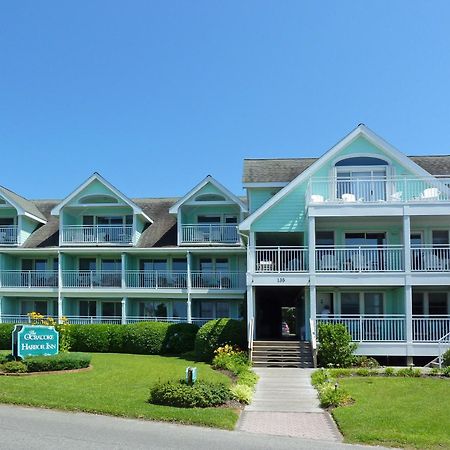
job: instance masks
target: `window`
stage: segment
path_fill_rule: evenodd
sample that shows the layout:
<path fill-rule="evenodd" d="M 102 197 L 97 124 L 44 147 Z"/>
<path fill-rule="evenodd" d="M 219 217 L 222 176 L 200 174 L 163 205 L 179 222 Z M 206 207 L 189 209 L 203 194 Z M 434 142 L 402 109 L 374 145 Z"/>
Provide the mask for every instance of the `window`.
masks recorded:
<path fill-rule="evenodd" d="M 121 260 L 119 259 L 116 260 L 112 259 L 105 260 L 107 259 L 101 261 L 101 267 L 102 271 L 121 271 Z"/>
<path fill-rule="evenodd" d="M 200 305 L 200 317 L 203 318 L 214 318 L 214 306 L 213 302 L 202 301 Z"/>
<path fill-rule="evenodd" d="M 356 245 L 358 246 L 363 245 L 368 245 L 379 246 L 384 245 L 385 241 L 385 233 L 345 233 L 345 245 Z"/>
<path fill-rule="evenodd" d="M 96 259 L 94 258 L 80 258 L 79 263 L 79 270 L 88 271 L 96 271 Z"/>
<path fill-rule="evenodd" d="M 360 304 L 359 293 L 342 293 L 341 296 L 341 313 L 344 314 L 359 314 L 360 312 Z"/>
<path fill-rule="evenodd" d="M 225 302 L 217 302 L 216 305 L 216 317 L 219 318 L 226 318 L 230 317 L 230 307 L 229 303 Z"/>
<path fill-rule="evenodd" d="M 383 314 L 383 295 L 380 293 L 364 293 L 364 313 L 370 315 L 379 315 Z"/>
<path fill-rule="evenodd" d="M 39 313 L 43 315 L 47 315 L 48 313 L 48 302 L 46 301 L 22 301 L 21 304 L 21 315 L 25 315 L 31 312 L 35 312 Z"/>
<path fill-rule="evenodd" d="M 102 316 L 109 317 L 120 317 L 122 313 L 122 306 L 121 302 L 102 302 Z"/>
<path fill-rule="evenodd" d="M 206 259 L 200 259 L 200 271 L 203 272 L 213 272 L 213 263 L 212 259 L 208 258 Z"/>
<path fill-rule="evenodd" d="M 195 199 L 195 201 L 224 201 L 226 200 L 224 196 L 217 194 L 200 194 L 202 195 L 198 195 Z"/>
<path fill-rule="evenodd" d="M 0 218 L 0 227 L 6 226 L 10 226 L 14 225 L 14 218 Z"/>
<path fill-rule="evenodd" d="M 420 247 L 422 244 L 422 233 L 420 232 L 412 232 L 410 235 L 410 237 L 411 247 L 414 248 Z"/>
<path fill-rule="evenodd" d="M 429 315 L 447 315 L 448 313 L 447 296 L 446 292 L 431 292 L 428 294 L 429 310 Z"/>
<path fill-rule="evenodd" d="M 412 299 L 412 314 L 415 315 L 424 315 L 424 294 L 419 292 L 413 292 Z"/>
<path fill-rule="evenodd" d="M 449 243 L 449 234 L 448 230 L 433 230 L 432 233 L 432 238 L 433 246 L 447 246 Z"/>
<path fill-rule="evenodd" d="M 163 302 L 159 300 L 154 300 L 156 301 L 151 301 L 141 302 L 139 306 L 140 310 L 140 317 L 156 317 L 167 318 L 167 306 L 166 302 Z"/>
<path fill-rule="evenodd" d="M 165 259 L 157 259 L 153 260 L 141 260 L 140 263 L 140 270 L 145 271 L 167 271 L 167 260 Z"/>
<path fill-rule="evenodd" d="M 321 246 L 330 246 L 334 245 L 334 232 L 332 231 L 316 231 L 316 245 Z"/>
<path fill-rule="evenodd" d="M 178 272 L 186 272 L 187 270 L 187 260 L 185 259 L 173 259 L 172 264 L 173 271 Z"/>
<path fill-rule="evenodd" d="M 349 157 L 338 161 L 335 165 L 336 167 L 349 166 L 385 166 L 389 164 L 386 161 L 379 158 L 371 157 Z"/>
<path fill-rule="evenodd" d="M 174 318 L 186 318 L 187 316 L 187 307 L 186 302 L 178 301 L 174 301 L 172 305 L 173 309 L 173 314 L 172 314 Z"/>
<path fill-rule="evenodd" d="M 96 301 L 81 300 L 79 303 L 80 316 L 87 317 L 89 317 L 96 316 L 96 312 L 97 306 Z"/>
<path fill-rule="evenodd" d="M 225 223 L 228 224 L 237 224 L 238 220 L 237 221 L 237 216 L 225 216 Z"/>
<path fill-rule="evenodd" d="M 216 259 L 216 272 L 228 272 L 229 270 L 229 263 L 228 259 L 225 258 L 221 259 L 217 258 L 219 259 Z"/>
<path fill-rule="evenodd" d="M 108 195 L 100 195 L 96 194 L 98 195 L 88 195 L 80 199 L 79 202 L 81 204 L 93 204 L 112 203 L 118 203 L 118 201 L 115 197 Z"/>
<path fill-rule="evenodd" d="M 219 216 L 213 216 L 199 215 L 197 221 L 200 224 L 211 224 L 220 223 L 221 221 L 221 217 Z"/>

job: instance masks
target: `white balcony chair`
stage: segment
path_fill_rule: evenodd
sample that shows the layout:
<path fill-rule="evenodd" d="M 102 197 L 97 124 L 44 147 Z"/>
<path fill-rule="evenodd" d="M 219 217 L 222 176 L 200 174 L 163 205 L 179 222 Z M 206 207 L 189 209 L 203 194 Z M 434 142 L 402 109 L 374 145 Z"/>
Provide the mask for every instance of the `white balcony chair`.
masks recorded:
<path fill-rule="evenodd" d="M 440 195 L 440 191 L 436 188 L 434 187 L 432 188 L 428 188 L 424 190 L 420 197 L 421 199 L 426 200 L 436 200 L 438 199 Z"/>
<path fill-rule="evenodd" d="M 338 269 L 338 263 L 335 255 L 331 254 L 327 254 L 322 256 L 319 262 L 319 270 L 328 271 L 337 271 Z"/>
<path fill-rule="evenodd" d="M 356 202 L 356 198 L 354 194 L 349 193 L 346 193 L 342 194 L 342 200 L 345 202 Z"/>
<path fill-rule="evenodd" d="M 324 201 L 324 197 L 322 195 L 316 194 L 312 194 L 310 199 L 311 203 L 323 203 Z"/>
<path fill-rule="evenodd" d="M 403 192 L 401 191 L 396 191 L 398 192 L 393 192 L 390 196 L 390 201 L 392 201 L 397 202 L 402 200 L 402 196 Z"/>

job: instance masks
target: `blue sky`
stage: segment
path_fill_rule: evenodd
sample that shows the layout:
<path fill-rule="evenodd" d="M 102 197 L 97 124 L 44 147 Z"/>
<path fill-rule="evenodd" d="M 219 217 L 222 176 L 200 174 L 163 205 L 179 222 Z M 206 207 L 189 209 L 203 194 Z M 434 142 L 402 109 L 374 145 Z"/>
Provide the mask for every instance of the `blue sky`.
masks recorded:
<path fill-rule="evenodd" d="M 63 198 L 96 170 L 129 196 L 181 196 L 209 173 L 235 192 L 240 194 L 243 157 L 299 157 L 320 155 L 362 121 L 406 154 L 450 154 L 450 1 L 440 1 L 336 1 L 241 0 L 141 1 L 87 1 L 83 2 L 23 0 L 19 2 L 0 2 L 0 138 L 1 170 L 0 183 L 29 198 Z"/>

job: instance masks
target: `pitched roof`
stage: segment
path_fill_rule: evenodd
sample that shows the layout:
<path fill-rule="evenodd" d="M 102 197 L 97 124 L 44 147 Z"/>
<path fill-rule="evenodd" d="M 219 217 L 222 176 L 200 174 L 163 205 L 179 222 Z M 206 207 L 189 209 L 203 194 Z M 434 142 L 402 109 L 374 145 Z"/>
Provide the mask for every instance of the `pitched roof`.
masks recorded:
<path fill-rule="evenodd" d="M 277 159 L 244 159 L 243 183 L 290 182 L 320 158 L 293 158 Z M 434 155 L 432 156 L 409 156 L 410 159 L 432 175 L 450 175 L 450 155 Z"/>
<path fill-rule="evenodd" d="M 45 222 L 46 220 L 45 216 L 42 213 L 35 205 L 32 201 L 28 200 L 12 191 L 4 187 L 0 186 L 0 194 L 4 196 L 8 200 L 16 207 L 20 208 L 27 214 L 32 216 L 39 221 Z"/>

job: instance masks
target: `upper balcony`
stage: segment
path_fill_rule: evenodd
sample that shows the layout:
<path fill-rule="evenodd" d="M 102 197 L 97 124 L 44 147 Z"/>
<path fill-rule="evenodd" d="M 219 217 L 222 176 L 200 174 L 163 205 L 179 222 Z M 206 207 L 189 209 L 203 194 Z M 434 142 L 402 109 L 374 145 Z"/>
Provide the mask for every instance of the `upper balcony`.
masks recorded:
<path fill-rule="evenodd" d="M 17 245 L 18 243 L 18 227 L 14 225 L 0 225 L 0 246 L 6 246 Z"/>
<path fill-rule="evenodd" d="M 358 176 L 348 177 L 339 175 L 335 178 L 314 178 L 309 181 L 306 196 L 307 204 L 311 206 L 334 206 L 344 204 L 348 206 L 365 204 L 380 205 L 399 205 L 403 204 L 424 205 L 450 203 L 450 176 L 434 177 L 406 177 L 368 176 L 361 172 Z"/>
<path fill-rule="evenodd" d="M 181 225 L 181 244 L 239 244 L 240 242 L 236 224 L 202 223 L 203 224 L 185 224 Z"/>
<path fill-rule="evenodd" d="M 130 225 L 122 225 L 67 225 L 62 227 L 61 232 L 62 233 L 61 242 L 66 245 L 133 245 L 133 227 Z"/>

